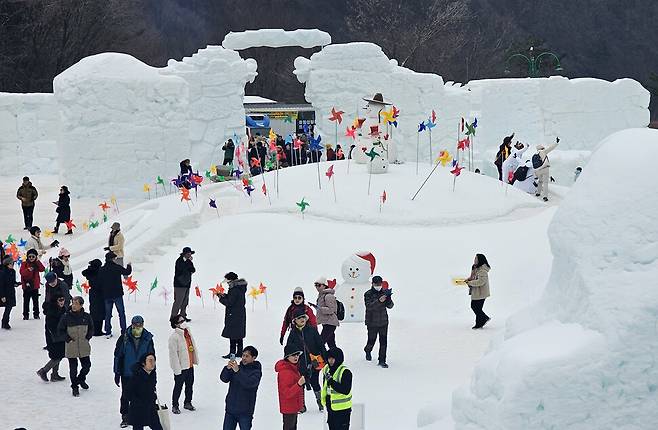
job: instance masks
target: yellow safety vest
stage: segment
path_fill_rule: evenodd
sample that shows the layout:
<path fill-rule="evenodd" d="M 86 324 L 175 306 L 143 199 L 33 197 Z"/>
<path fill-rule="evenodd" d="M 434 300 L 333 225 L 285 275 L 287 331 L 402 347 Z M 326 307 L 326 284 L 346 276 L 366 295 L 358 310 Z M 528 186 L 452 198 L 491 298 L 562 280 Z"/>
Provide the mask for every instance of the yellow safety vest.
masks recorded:
<path fill-rule="evenodd" d="M 331 411 L 338 411 L 350 409 L 352 406 L 352 395 L 351 391 L 347 394 L 338 393 L 331 388 L 328 384 L 329 365 L 325 365 L 323 369 L 323 384 L 321 392 L 321 401 L 323 406 L 326 406 L 326 397 L 328 393 L 330 397 L 331 407 Z M 333 375 L 333 379 L 338 382 L 341 382 L 343 372 L 346 368 L 342 363 Z"/>

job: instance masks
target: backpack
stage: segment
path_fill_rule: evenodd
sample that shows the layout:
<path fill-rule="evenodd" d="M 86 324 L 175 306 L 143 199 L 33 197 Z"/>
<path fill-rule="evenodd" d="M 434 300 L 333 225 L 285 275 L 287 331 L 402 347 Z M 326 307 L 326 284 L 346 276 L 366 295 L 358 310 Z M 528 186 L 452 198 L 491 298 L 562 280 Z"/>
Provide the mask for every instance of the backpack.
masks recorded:
<path fill-rule="evenodd" d="M 337 305 L 337 309 L 336 314 L 339 321 L 340 321 L 344 320 L 345 314 L 345 308 L 342 302 L 338 300 L 336 300 Z"/>
<path fill-rule="evenodd" d="M 540 154 L 537 153 L 532 156 L 532 164 L 534 169 L 536 169 L 542 166 L 544 163 L 541 158 Z"/>
<path fill-rule="evenodd" d="M 520 166 L 514 173 L 514 180 L 517 181 L 521 182 L 526 180 L 529 169 L 529 167 L 525 166 Z"/>

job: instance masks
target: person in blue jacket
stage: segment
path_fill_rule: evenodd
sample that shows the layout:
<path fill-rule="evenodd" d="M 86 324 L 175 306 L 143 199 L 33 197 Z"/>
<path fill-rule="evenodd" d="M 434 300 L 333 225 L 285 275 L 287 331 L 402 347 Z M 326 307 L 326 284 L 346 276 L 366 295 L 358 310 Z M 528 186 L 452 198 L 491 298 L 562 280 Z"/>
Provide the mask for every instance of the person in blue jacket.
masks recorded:
<path fill-rule="evenodd" d="M 238 364 L 233 357 L 222 370 L 220 377 L 221 381 L 230 384 L 226 398 L 225 415 L 223 425 L 223 430 L 235 430 L 239 423 L 240 430 L 250 430 L 252 427 L 252 423 L 255 407 L 257 390 L 262 376 L 262 367 L 260 362 L 256 361 L 258 354 L 257 349 L 252 346 L 248 346 L 243 349 L 241 362 Z"/>
<path fill-rule="evenodd" d="M 116 385 L 122 389 L 120 403 L 120 412 L 122 417 L 121 428 L 125 428 L 129 425 L 128 421 L 130 410 L 130 398 L 132 379 L 134 375 L 135 366 L 144 355 L 148 353 L 155 354 L 153 336 L 148 330 L 144 329 L 144 320 L 141 316 L 137 315 L 132 318 L 131 325 L 118 339 L 114 351 L 114 380 Z"/>

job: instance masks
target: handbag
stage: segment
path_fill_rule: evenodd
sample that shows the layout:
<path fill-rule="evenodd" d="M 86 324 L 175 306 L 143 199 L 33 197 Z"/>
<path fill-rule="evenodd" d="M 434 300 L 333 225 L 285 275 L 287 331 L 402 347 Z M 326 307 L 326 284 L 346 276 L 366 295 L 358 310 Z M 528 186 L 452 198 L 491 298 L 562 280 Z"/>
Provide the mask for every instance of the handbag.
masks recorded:
<path fill-rule="evenodd" d="M 171 427 L 169 414 L 169 410 L 166 405 L 160 404 L 160 403 L 158 398 L 156 394 L 156 402 L 157 412 L 158 418 L 163 429 L 164 430 L 171 430 Z"/>

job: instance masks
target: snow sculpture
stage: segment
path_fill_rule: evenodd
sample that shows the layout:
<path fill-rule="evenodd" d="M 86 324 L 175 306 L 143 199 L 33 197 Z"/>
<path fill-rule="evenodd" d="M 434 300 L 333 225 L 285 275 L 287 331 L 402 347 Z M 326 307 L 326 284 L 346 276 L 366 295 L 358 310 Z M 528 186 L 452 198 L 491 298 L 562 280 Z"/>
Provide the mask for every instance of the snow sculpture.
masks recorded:
<path fill-rule="evenodd" d="M 655 191 L 654 161 L 658 156 L 658 130 L 632 129 L 615 133 L 603 141 L 569 194 L 564 198 L 549 227 L 549 236 L 554 257 L 551 277 L 539 303 L 507 320 L 504 340 L 496 345 L 476 366 L 470 386 L 459 390 L 453 395 L 453 416 L 458 430 L 500 430 L 555 429 L 585 430 L 618 428 L 635 429 L 655 429 L 658 385 L 656 318 L 658 311 L 658 195 Z M 619 168 L 620 155 L 628 151 L 630 143 L 634 156 L 633 168 Z"/>
<path fill-rule="evenodd" d="M 365 120 L 362 126 L 358 131 L 358 135 L 356 141 L 356 147 L 352 154 L 356 162 L 362 164 L 367 162 L 369 172 L 375 174 L 388 173 L 389 151 L 389 147 L 392 147 L 387 131 L 387 125 L 382 123 L 381 116 L 381 112 L 386 109 L 391 103 L 384 100 L 382 93 L 377 93 L 371 98 L 363 98 L 367 102 Z M 371 160 L 367 154 L 372 150 L 378 154 Z"/>
<path fill-rule="evenodd" d="M 326 32 L 316 29 L 301 29 L 290 31 L 286 31 L 282 29 L 260 29 L 258 30 L 249 30 L 241 32 L 229 32 L 225 37 L 222 43 L 223 48 L 234 50 L 242 50 L 254 47 L 269 47 L 273 48 L 295 46 L 306 48 L 329 45 L 331 42 L 331 36 Z"/>
<path fill-rule="evenodd" d="M 495 177 L 494 155 L 504 136 L 516 131 L 516 138 L 532 147 L 553 142 L 558 135 L 562 143 L 559 154 L 555 152 L 552 159 L 552 172 L 558 183 L 573 184 L 572 172 L 577 165 L 584 165 L 590 151 L 604 138 L 613 132 L 632 127 L 645 127 L 649 122 L 649 92 L 633 79 L 620 79 L 613 82 L 590 78 L 572 79 L 556 76 L 548 78 L 502 79 L 471 81 L 466 85 L 444 82 L 440 75 L 415 72 L 399 66 L 395 60 L 389 60 L 378 45 L 370 43 L 331 44 L 309 58 L 298 57 L 295 61 L 295 74 L 300 82 L 305 84 L 305 99 L 315 107 L 318 127 L 330 135 L 335 128 L 325 115 L 333 107 L 344 109 L 346 117 L 363 116 L 361 96 L 383 90 L 401 111 L 398 127 L 393 130 L 397 141 L 395 159 L 415 161 L 418 123 L 427 120 L 433 108 L 438 116 L 437 125 L 432 131 L 433 155 L 443 149 L 454 150 L 457 138 L 456 129 L 462 117 L 471 121 L 477 116 L 479 125 L 473 149 L 475 165 L 485 173 Z M 429 163 L 428 132 L 420 136 L 420 162 Z M 341 132 L 340 144 L 347 149 L 353 142 Z"/>
<path fill-rule="evenodd" d="M 116 53 L 104 53 L 85 58 L 55 77 L 53 85 L 62 123 L 61 137 L 57 142 L 61 179 L 76 195 L 108 197 L 114 195 L 121 197 L 143 197 L 142 184 L 152 182 L 155 177 L 177 174 L 179 161 L 189 156 L 189 146 L 187 111 L 188 105 L 188 85 L 182 78 L 161 75 L 158 70 L 143 63 L 129 55 Z"/>
<path fill-rule="evenodd" d="M 370 279 L 374 272 L 376 260 L 373 254 L 369 252 L 357 252 L 349 257 L 342 263 L 341 270 L 344 282 L 336 289 L 336 297 L 345 305 L 345 315 L 344 322 L 363 322 L 365 318 L 365 311 L 364 294 L 371 286 Z"/>

